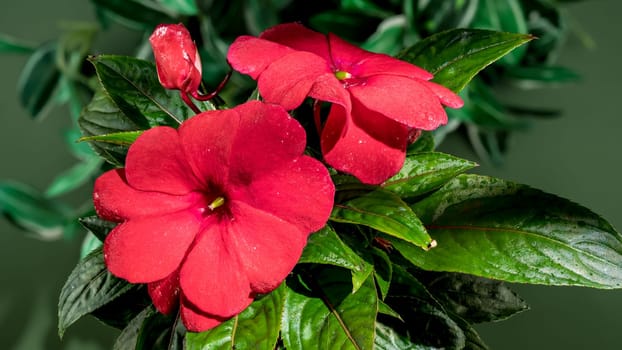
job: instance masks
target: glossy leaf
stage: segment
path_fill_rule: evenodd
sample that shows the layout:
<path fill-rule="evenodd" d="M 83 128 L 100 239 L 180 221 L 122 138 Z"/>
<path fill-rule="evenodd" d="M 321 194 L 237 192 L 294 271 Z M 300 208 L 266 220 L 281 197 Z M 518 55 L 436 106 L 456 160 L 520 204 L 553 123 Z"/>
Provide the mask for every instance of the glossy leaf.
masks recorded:
<path fill-rule="evenodd" d="M 29 54 L 34 52 L 36 48 L 33 44 L 27 43 L 12 37 L 5 34 L 0 33 L 0 53 L 4 54 L 8 53 Z"/>
<path fill-rule="evenodd" d="M 46 190 L 45 195 L 49 197 L 53 197 L 61 195 L 76 189 L 85 184 L 96 176 L 99 171 L 103 161 L 98 157 L 93 157 L 90 159 L 79 163 L 58 175 L 54 179 Z"/>
<path fill-rule="evenodd" d="M 374 349 L 379 350 L 431 350 L 436 349 L 433 347 L 413 343 L 405 336 L 398 333 L 392 328 L 381 323 L 376 323 L 376 336 L 374 342 Z"/>
<path fill-rule="evenodd" d="M 136 349 L 136 347 L 140 331 L 146 319 L 153 315 L 157 311 L 151 306 L 146 308 L 135 317 L 130 322 L 121 332 L 115 341 L 113 346 L 113 350 L 119 350 Z"/>
<path fill-rule="evenodd" d="M 166 90 L 160 85 L 154 63 L 135 58 L 123 56 L 102 55 L 89 58 L 95 68 L 102 85 L 109 96 L 124 114 L 143 129 L 160 125 L 176 126 L 195 114 L 183 101 L 177 90 Z M 207 102 L 200 104 L 199 108 L 208 109 L 214 109 L 213 105 Z"/>
<path fill-rule="evenodd" d="M 100 218 L 96 215 L 92 216 L 84 217 L 78 220 L 80 224 L 90 232 L 94 234 L 99 240 L 103 242 L 108 234 L 117 224 L 113 222 L 107 221 Z"/>
<path fill-rule="evenodd" d="M 521 45 L 533 39 L 530 35 L 499 32 L 479 29 L 454 29 L 432 35 L 401 52 L 397 57 L 401 59 L 417 65 L 434 74 L 434 81 L 447 87 L 455 92 L 459 92 L 478 72 Z"/>
<path fill-rule="evenodd" d="M 395 193 L 403 198 L 414 197 L 430 191 L 439 187 L 452 178 L 463 172 L 478 165 L 473 162 L 443 153 L 435 152 L 425 152 L 407 156 L 401 171 L 386 181 L 381 185 L 384 189 Z"/>
<path fill-rule="evenodd" d="M 98 248 L 78 263 L 78 264 L 70 274 L 61 291 L 58 308 L 58 332 L 61 338 L 67 328 L 80 318 L 115 299 L 130 289 L 132 285 L 111 275 L 107 270 L 104 262 L 102 250 Z"/>
<path fill-rule="evenodd" d="M 133 116 L 132 117 L 125 115 L 108 95 L 102 90 L 96 90 L 95 94 L 90 102 L 83 111 L 78 121 L 80 129 L 85 137 L 114 134 L 120 132 L 136 131 L 141 129 L 141 125 L 148 124 L 144 118 Z M 115 165 L 122 166 L 126 157 L 128 146 L 109 143 L 93 141 L 89 143 L 95 152 L 107 161 Z"/>
<path fill-rule="evenodd" d="M 440 189 L 412 207 L 438 242 L 436 249 L 425 252 L 404 241 L 392 240 L 396 249 L 415 265 L 426 270 L 460 272 L 504 281 L 553 285 L 569 285 L 602 288 L 622 288 L 622 238 L 608 222 L 593 212 L 568 200 L 518 184 L 490 177 L 471 175 L 460 175 Z"/>
<path fill-rule="evenodd" d="M 33 117 L 39 117 L 46 107 L 53 99 L 61 74 L 56 64 L 57 42 L 50 42 L 41 46 L 30 56 L 20 74 L 18 82 L 18 91 L 20 103 L 29 113 Z"/>
<path fill-rule="evenodd" d="M 505 319 L 517 313 L 527 310 L 529 305 L 503 282 L 470 275 L 451 273 L 430 273 L 425 276 L 427 280 L 426 287 L 445 308 L 468 322 L 476 323 L 496 321 Z"/>
<path fill-rule="evenodd" d="M 148 6 L 146 2 L 134 0 L 92 0 L 97 7 L 99 11 L 103 11 L 107 15 L 123 23 L 139 29 L 144 29 L 151 30 L 157 25 L 163 23 L 174 23 L 175 21 L 172 17 L 155 4 Z"/>
<path fill-rule="evenodd" d="M 282 336 L 285 347 L 289 350 L 298 350 L 351 349 L 362 350 L 373 349 L 374 335 L 378 301 L 374 284 L 371 275 L 356 293 L 351 293 L 351 286 L 346 270 L 328 269 L 325 273 L 314 276 L 312 291 L 305 290 L 302 286 L 291 286 L 287 291 L 282 319 Z"/>
<path fill-rule="evenodd" d="M 281 319 L 287 287 L 284 282 L 279 288 L 255 301 L 241 313 L 233 318 L 213 329 L 202 333 L 187 333 L 185 339 L 185 349 L 190 350 L 245 349 L 274 349 L 278 339 L 281 326 Z"/>
<path fill-rule="evenodd" d="M 28 231 L 36 234 L 39 238 L 48 240 L 60 238 L 62 236 L 67 224 L 73 213 L 71 209 L 59 201 L 47 198 L 34 189 L 22 184 L 10 182 L 0 182 L 0 212 L 16 225 Z"/>
<path fill-rule="evenodd" d="M 349 200 L 344 203 L 335 204 L 330 219 L 337 222 L 365 225 L 420 247 L 427 250 L 432 244 L 432 240 L 419 219 L 401 199 L 396 195 L 390 192 L 382 190 L 376 190 L 356 198 Z"/>
<path fill-rule="evenodd" d="M 310 236 L 301 256 L 298 263 L 311 263 L 331 265 L 345 268 L 351 271 L 352 277 L 353 292 L 358 290 L 373 270 L 373 266 L 368 263 L 358 255 L 348 246 L 344 243 L 330 226 L 327 225 Z"/>

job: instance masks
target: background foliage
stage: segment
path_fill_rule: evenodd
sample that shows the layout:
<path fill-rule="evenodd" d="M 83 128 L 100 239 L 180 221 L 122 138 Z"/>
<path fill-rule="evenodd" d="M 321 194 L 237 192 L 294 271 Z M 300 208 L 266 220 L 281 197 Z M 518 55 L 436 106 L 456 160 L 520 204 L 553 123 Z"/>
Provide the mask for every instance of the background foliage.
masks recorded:
<path fill-rule="evenodd" d="M 555 193 L 560 193 L 577 200 L 594 209 L 599 212 L 602 212 L 606 217 L 614 218 L 615 215 L 610 215 L 605 211 L 599 210 L 598 205 L 603 198 L 609 198 L 607 197 L 602 197 L 591 201 L 586 201 L 576 196 L 571 195 L 572 193 L 565 190 L 556 190 L 555 186 L 559 186 L 559 179 L 566 179 L 573 180 L 577 183 L 585 183 L 580 175 L 583 170 L 587 171 L 591 169 L 596 169 L 604 167 L 606 165 L 599 163 L 593 163 L 600 159 L 602 163 L 602 157 L 589 157 L 591 148 L 589 148 L 595 144 L 599 146 L 598 141 L 582 142 L 576 142 L 584 138 L 578 137 L 575 138 L 568 136 L 568 131 L 560 130 L 560 128 L 566 125 L 567 121 L 563 120 L 556 124 L 554 124 L 549 130 L 551 133 L 545 135 L 548 142 L 544 143 L 534 144 L 532 150 L 545 153 L 550 152 L 559 151 L 560 154 L 553 153 L 551 159 L 555 158 L 565 151 L 572 149 L 570 152 L 574 156 L 568 161 L 567 168 L 561 167 L 558 169 L 547 168 L 547 164 L 538 163 L 536 156 L 540 154 L 535 152 L 525 155 L 526 160 L 530 162 L 522 165 L 532 169 L 526 176 L 536 177 L 540 171 L 533 171 L 533 168 L 540 170 L 541 168 L 550 169 L 550 173 L 556 174 L 560 176 L 552 176 L 546 179 L 550 180 L 549 186 L 553 186 L 553 188 L 544 186 L 540 186 L 538 181 L 521 180 L 521 182 L 529 183 L 548 190 Z M 593 120 L 600 116 L 589 113 L 595 108 L 591 103 L 584 107 L 586 108 L 590 107 L 589 111 L 584 109 L 584 113 L 578 121 L 577 124 L 581 126 L 584 131 L 581 135 L 589 133 L 586 131 L 592 131 L 592 133 L 606 134 L 607 130 L 603 130 L 602 123 L 596 123 L 597 125 L 586 123 L 586 115 Z M 566 144 L 560 145 L 560 142 L 552 143 L 550 141 L 550 135 L 562 135 L 558 140 L 565 141 L 564 135 L 568 140 L 566 141 L 573 141 Z M 598 193 L 598 183 L 593 183 L 592 186 L 586 186 L 586 188 L 579 189 L 588 193 L 592 192 L 596 188 L 595 192 Z M 564 105 L 567 100 L 566 90 L 558 95 L 559 102 L 564 102 L 555 105 Z M 38 253 L 42 254 L 45 257 L 47 249 L 52 249 L 47 245 L 41 245 Z M 601 74 L 598 87 L 601 88 L 600 84 L 607 81 L 608 76 L 605 74 Z M 616 183 L 612 180 L 607 182 L 607 174 L 599 174 L 602 179 L 602 182 L 609 183 Z M 516 172 L 509 172 L 510 176 L 502 176 L 508 178 L 515 178 L 521 173 L 514 171 Z M 578 93 L 576 97 L 577 100 L 581 100 L 583 93 Z M 582 157 L 577 157 L 582 160 L 579 166 L 576 163 L 577 156 L 584 156 Z M 491 174 L 487 169 L 481 169 L 479 172 Z M 603 100 L 600 106 L 608 106 L 608 102 Z M 599 150 L 599 154 L 603 154 L 607 155 L 606 150 L 604 151 Z M 610 114 L 612 120 L 615 114 L 611 109 Z M 40 163 L 34 169 L 46 166 Z M 37 270 L 41 270 L 46 265 L 40 265 Z M 598 58 L 604 59 L 609 56 L 603 55 Z M 578 145 L 583 146 L 578 150 L 574 149 Z M 43 123 L 51 123 L 51 121 L 47 120 Z M 15 178 L 10 173 L 8 177 Z M 15 141 L 15 145 L 22 143 Z M 11 120 L 11 122 L 19 122 L 16 120 Z M 9 149 L 8 145 L 7 147 L 3 147 L 3 149 Z M 31 129 L 33 124 L 28 124 Z M 12 170 L 7 168 L 7 171 L 14 171 Z M 36 142 L 30 142 L 35 145 L 36 145 Z M 29 176 L 18 178 L 27 178 Z M 545 101 L 548 102 L 556 102 L 554 101 Z M 542 146 L 543 144 L 550 147 Z M 596 32 L 592 34 L 596 36 Z M 528 149 L 532 144 L 528 145 Z M 509 166 L 512 166 L 511 161 Z M 35 275 L 40 275 L 40 272 Z M 556 95 L 552 94 L 554 98 Z M 613 121 L 608 119 L 607 119 L 607 121 Z M 3 178 L 5 175 L 3 171 Z M 601 192 L 605 192 L 603 189 Z M 31 246 L 29 249 L 33 249 Z M 23 315 L 21 317 L 25 318 Z M 17 261 L 18 259 L 13 260 Z"/>

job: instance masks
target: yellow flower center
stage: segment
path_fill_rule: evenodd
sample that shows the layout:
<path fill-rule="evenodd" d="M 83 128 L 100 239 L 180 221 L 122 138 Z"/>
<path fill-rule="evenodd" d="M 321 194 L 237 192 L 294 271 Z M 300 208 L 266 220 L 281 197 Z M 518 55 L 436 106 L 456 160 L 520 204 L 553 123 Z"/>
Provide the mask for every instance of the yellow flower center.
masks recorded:
<path fill-rule="evenodd" d="M 337 71 L 334 73 L 336 78 L 339 80 L 343 80 L 350 79 L 352 76 L 352 74 L 346 71 Z"/>
<path fill-rule="evenodd" d="M 225 198 L 221 196 L 219 196 L 211 202 L 208 206 L 209 209 L 213 211 L 217 208 L 225 204 Z"/>

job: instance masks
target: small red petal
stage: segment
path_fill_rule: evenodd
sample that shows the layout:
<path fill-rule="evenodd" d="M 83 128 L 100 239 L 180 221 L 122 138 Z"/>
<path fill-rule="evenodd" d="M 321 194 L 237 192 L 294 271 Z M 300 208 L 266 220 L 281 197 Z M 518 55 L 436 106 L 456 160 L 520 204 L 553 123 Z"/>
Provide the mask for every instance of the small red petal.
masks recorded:
<path fill-rule="evenodd" d="M 181 310 L 181 318 L 184 325 L 188 331 L 193 332 L 202 332 L 216 327 L 227 320 L 229 318 L 225 318 L 211 315 L 197 311 L 192 305 L 187 305 L 190 303 L 182 297 Z"/>
<path fill-rule="evenodd" d="M 159 312 L 167 315 L 172 313 L 179 303 L 180 296 L 179 289 L 179 275 L 177 270 L 170 275 L 162 280 L 154 282 L 148 284 L 148 292 L 152 300 L 154 305 Z"/>
<path fill-rule="evenodd" d="M 147 283 L 159 281 L 167 277 L 177 269 L 181 263 L 200 226 L 201 222 L 192 212 L 181 211 L 171 214 L 134 219 L 120 224 L 111 231 L 104 242 L 104 258 L 107 266 L 111 273 L 132 283 Z"/>
<path fill-rule="evenodd" d="M 284 23 L 268 29 L 261 34 L 260 38 L 278 43 L 289 47 L 295 50 L 310 52 L 322 57 L 325 61 L 330 61 L 329 48 L 327 38 L 324 34 L 309 29 L 298 23 Z"/>
<path fill-rule="evenodd" d="M 451 108 L 461 108 L 464 104 L 464 103 L 460 96 L 459 96 L 452 91 L 445 87 L 441 85 L 437 84 L 433 82 L 426 82 L 425 85 L 428 89 L 432 90 L 440 100 L 442 104 Z"/>
<path fill-rule="evenodd" d="M 371 184 L 379 184 L 398 172 L 402 166 L 405 158 L 405 150 L 408 140 L 408 128 L 379 114 L 354 104 L 351 118 L 347 116 L 342 108 L 333 106 L 322 134 L 321 141 L 322 149 L 326 162 L 338 170 L 351 174 L 358 178 L 361 182 Z"/>
<path fill-rule="evenodd" d="M 258 77 L 270 64 L 293 51 L 291 48 L 274 42 L 249 36 L 240 36 L 231 45 L 228 50 L 227 59 L 230 65 L 236 70 L 244 74 L 250 75 L 253 79 L 257 79 Z"/>
<path fill-rule="evenodd" d="M 427 130 L 433 130 L 443 124 L 447 124 L 447 116 L 437 95 L 426 86 L 427 82 L 398 76 L 382 75 L 377 75 L 366 79 L 365 85 L 351 86 L 349 90 L 353 98 L 353 104 L 357 103 L 398 122 L 413 128 Z"/>

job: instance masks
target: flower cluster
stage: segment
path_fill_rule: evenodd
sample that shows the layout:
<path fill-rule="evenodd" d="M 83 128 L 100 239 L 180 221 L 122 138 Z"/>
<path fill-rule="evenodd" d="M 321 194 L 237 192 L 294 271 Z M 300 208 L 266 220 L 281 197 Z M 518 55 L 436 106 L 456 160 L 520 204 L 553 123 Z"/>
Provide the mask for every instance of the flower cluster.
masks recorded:
<path fill-rule="evenodd" d="M 407 145 L 419 130 L 432 130 L 447 121 L 443 106 L 460 107 L 463 101 L 450 90 L 429 81 L 433 76 L 421 68 L 388 56 L 364 51 L 330 34 L 326 36 L 295 24 L 284 24 L 266 31 L 259 38 L 244 36 L 237 39 L 230 48 L 228 59 L 233 68 L 256 79 L 263 102 L 252 101 L 230 109 L 201 112 L 186 121 L 177 129 L 159 126 L 146 131 L 129 148 L 125 168 L 108 171 L 97 180 L 94 189 L 94 203 L 99 217 L 119 223 L 104 240 L 104 256 L 108 269 L 115 275 L 133 283 L 146 283 L 154 304 L 161 313 L 171 313 L 178 308 L 187 330 L 200 331 L 212 328 L 246 308 L 256 295 L 273 291 L 292 270 L 302 254 L 308 235 L 324 226 L 332 210 L 335 189 L 325 164 L 303 153 L 306 145 L 305 130 L 286 112 L 299 106 L 307 97 L 332 103 L 327 119 L 323 122 L 318 108 L 316 122 L 320 130 L 323 160 L 337 170 L 352 174 L 365 183 L 378 184 L 395 174 L 402 166 Z M 160 25 L 151 37 L 160 82 L 166 88 L 180 90 L 184 100 L 195 109 L 188 96 L 200 98 L 201 66 L 197 51 L 187 30 L 181 25 Z"/>

